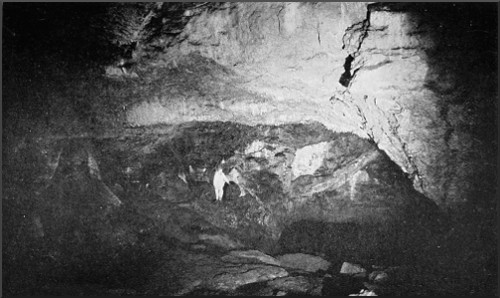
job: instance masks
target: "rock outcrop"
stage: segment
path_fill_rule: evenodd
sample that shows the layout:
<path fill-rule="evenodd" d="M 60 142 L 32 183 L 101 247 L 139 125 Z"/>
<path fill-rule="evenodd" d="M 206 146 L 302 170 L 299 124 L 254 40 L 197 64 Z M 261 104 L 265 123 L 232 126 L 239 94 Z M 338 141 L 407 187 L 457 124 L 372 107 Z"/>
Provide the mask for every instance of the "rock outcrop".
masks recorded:
<path fill-rule="evenodd" d="M 300 269 L 309 272 L 315 272 L 319 270 L 327 271 L 329 269 L 330 263 L 322 258 L 317 256 L 308 255 L 308 254 L 297 253 L 295 254 L 287 254 L 277 257 L 281 264 L 281 266 L 286 267 Z"/>
<path fill-rule="evenodd" d="M 120 140 L 104 139 L 91 141 L 75 140 L 70 142 L 46 140 L 29 149 L 35 151 L 44 149 L 46 159 L 40 158 L 36 166 L 43 170 L 35 176 L 37 192 L 43 197 L 70 202 L 75 197 L 87 198 L 90 205 L 102 201 L 111 207 L 106 209 L 136 208 L 138 213 L 161 226 L 169 226 L 160 233 L 190 245 L 198 242 L 223 249 L 239 249 L 245 247 L 254 247 L 267 252 L 272 251 L 286 226 L 301 220 L 317 220 L 327 223 L 389 224 L 395 222 L 409 221 L 419 213 L 434 210 L 431 201 L 415 192 L 403 172 L 370 142 L 353 134 L 332 132 L 319 123 L 273 126 L 248 126 L 221 122 L 217 123 L 208 122 L 185 125 L 156 127 L 162 134 L 142 135 L 132 128 L 127 134 L 128 138 Z M 227 175 L 236 169 L 240 176 L 237 183 L 226 184 L 223 200 L 215 202 L 215 192 L 211 181 L 223 158 L 222 171 Z M 198 173 L 191 173 L 196 169 L 204 169 Z M 245 193 L 240 192 L 243 184 Z M 99 154 L 94 153 L 97 146 Z"/>
<path fill-rule="evenodd" d="M 351 64 L 353 76 L 345 93 L 344 102 L 348 101 L 361 116 L 363 130 L 412 178 L 414 188 L 442 205 L 456 205 L 470 199 L 472 193 L 479 190 L 474 175 L 482 175 L 490 167 L 481 161 L 491 151 L 486 139 L 463 130 L 474 117 L 480 117 L 480 108 L 476 108 L 476 115 L 459 115 L 458 110 L 463 111 L 466 106 L 476 106 L 475 99 L 458 102 L 465 92 L 457 89 L 461 80 L 458 76 L 471 76 L 460 72 L 455 68 L 461 63 L 465 66 L 480 63 L 477 59 L 485 54 L 486 48 L 477 48 L 467 53 L 462 44 L 471 42 L 476 34 L 465 31 L 463 19 L 448 19 L 453 12 L 464 13 L 468 6 L 443 5 L 371 4 L 369 8 L 368 19 L 360 26 L 354 26 L 346 31 L 345 47 L 354 60 Z M 493 107 L 493 99 L 488 91 L 481 90 L 469 81 L 462 87 L 476 90 L 476 96 Z M 476 20 L 470 19 L 470 27 L 480 27 Z M 448 55 L 463 61 L 445 61 Z M 477 76 L 490 76 L 484 68 Z"/>
<path fill-rule="evenodd" d="M 166 105 L 154 101 L 150 104 L 141 104 L 127 112 L 129 124 L 144 125 L 156 123 L 180 123 L 193 120 L 206 121 L 222 120 L 253 125 L 260 124 L 273 125 L 287 123 L 320 122 L 334 132 L 350 132 L 372 140 L 412 179 L 414 188 L 444 207 L 460 204 L 476 195 L 489 196 L 484 187 L 495 179 L 488 172 L 494 171 L 494 163 L 486 164 L 481 160 L 493 158 L 496 144 L 489 144 L 495 127 L 481 122 L 483 115 L 488 115 L 486 121 L 495 121 L 493 116 L 496 76 L 492 75 L 495 71 L 481 57 L 496 59 L 491 53 L 495 46 L 487 41 L 496 37 L 486 28 L 488 21 L 480 20 L 468 13 L 472 6 L 449 4 L 319 3 L 229 3 L 192 17 L 183 30 L 180 44 L 169 51 L 169 59 L 173 62 L 175 56 L 197 53 L 231 69 L 240 80 L 229 83 L 261 96 L 258 101 L 243 93 L 225 91 L 221 94 L 215 94 L 215 107 L 196 112 L 198 108 L 188 100 L 169 98 Z M 474 180 L 476 176 L 488 176 L 480 182 Z M 172 113 L 177 107 L 182 107 L 182 113 Z M 455 21 L 454 14 L 463 16 Z"/>

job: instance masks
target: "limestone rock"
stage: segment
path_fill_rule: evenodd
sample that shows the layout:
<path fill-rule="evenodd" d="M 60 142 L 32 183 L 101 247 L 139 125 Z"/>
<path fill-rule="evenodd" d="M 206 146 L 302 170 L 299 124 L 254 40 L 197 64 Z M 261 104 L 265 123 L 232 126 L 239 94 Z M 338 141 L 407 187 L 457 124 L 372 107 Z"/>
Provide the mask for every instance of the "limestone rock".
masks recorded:
<path fill-rule="evenodd" d="M 375 292 L 374 291 L 362 289 L 359 293 L 360 294 L 351 294 L 348 296 L 377 296 Z"/>
<path fill-rule="evenodd" d="M 228 120 L 252 124 L 271 124 L 310 121 L 317 121 L 334 131 L 348 131 L 372 140 L 413 179 L 413 187 L 439 204 L 463 202 L 469 194 L 482 188 L 469 181 L 478 173 L 494 171 L 493 166 L 482 164 L 483 156 L 494 159 L 495 150 L 487 145 L 489 140 L 475 138 L 473 131 L 493 130 L 481 121 L 481 113 L 493 114 L 495 95 L 489 95 L 478 86 L 497 83 L 484 66 L 476 76 L 466 71 L 479 63 L 461 44 L 479 39 L 485 43 L 489 35 L 478 37 L 470 30 L 460 31 L 460 27 L 440 16 L 457 8 L 451 5 L 429 6 L 374 3 L 367 7 L 367 3 L 327 3 L 295 5 L 279 3 L 238 3 L 191 18 L 183 33 L 184 39 L 177 50 L 184 53 L 199 52 L 223 65 L 234 65 L 237 72 L 249 77 L 245 88 L 269 98 L 264 102 L 238 102 L 226 105 L 222 114 L 204 115 L 205 120 Z M 145 113 L 149 115 L 144 123 L 182 121 L 178 114 L 167 113 L 167 109 L 153 103 Z M 491 56 L 490 50 L 485 47 L 474 47 L 475 57 Z M 336 82 L 349 67 L 349 84 L 342 86 Z M 458 19 L 463 27 L 470 20 Z M 131 113 L 145 108 L 139 105 Z"/>
<path fill-rule="evenodd" d="M 316 279 L 303 276 L 290 276 L 286 277 L 278 278 L 268 282 L 267 285 L 272 288 L 276 290 L 284 291 L 288 293 L 296 294 L 300 294 L 321 295 L 321 290 L 322 286 L 321 283 L 321 279 L 317 278 Z"/>
<path fill-rule="evenodd" d="M 348 262 L 344 262 L 342 265 L 340 272 L 341 274 L 358 275 L 365 275 L 366 273 L 366 269 L 362 268 L 361 266 L 357 264 L 353 264 Z"/>
<path fill-rule="evenodd" d="M 288 275 L 288 273 L 284 268 L 267 265 L 262 265 L 244 264 L 240 266 L 233 266 L 224 268 L 223 270 L 212 277 L 207 283 L 208 287 L 220 290 L 234 290 L 243 285 L 270 280 L 280 277 L 284 277 Z"/>
<path fill-rule="evenodd" d="M 292 164 L 292 179 L 296 178 L 303 175 L 312 175 L 323 163 L 326 153 L 330 147 L 328 142 L 322 142 L 320 143 L 304 147 L 297 150 L 294 160 Z"/>
<path fill-rule="evenodd" d="M 280 266 L 280 262 L 274 258 L 257 250 L 248 250 L 244 251 L 231 251 L 228 255 L 233 256 L 241 259 L 242 258 L 253 259 L 261 261 L 261 262 L 273 265 Z"/>
<path fill-rule="evenodd" d="M 450 103 L 463 96 L 460 91 L 450 94 L 451 90 L 456 90 L 459 68 L 476 63 L 471 53 L 461 49 L 459 45 L 476 38 L 471 33 L 460 31 L 458 23 L 470 21 L 464 19 L 457 20 L 457 24 L 447 20 L 445 14 L 452 14 L 454 9 L 458 11 L 461 7 L 432 5 L 426 7 L 426 16 L 422 18 L 414 18 L 415 13 L 422 8 L 417 5 L 407 5 L 378 3 L 369 5 L 369 27 L 354 26 L 348 30 L 344 39 L 345 46 L 355 58 L 351 66 L 355 75 L 350 83 L 348 100 L 362 116 L 362 128 L 378 145 L 394 161 L 412 178 L 414 188 L 442 205 L 461 203 L 473 189 L 470 172 L 485 172 L 485 166 L 480 166 L 475 158 L 469 159 L 479 151 L 489 152 L 484 139 L 477 141 L 475 146 L 470 146 L 469 140 L 473 135 L 462 132 L 461 125 L 467 121 L 470 125 L 472 117 L 480 117 L 478 113 L 467 120 L 456 117 L 456 110 L 461 108 L 462 103 Z M 466 84 L 472 89 L 476 88 L 472 81 L 484 76 L 482 74 L 469 79 Z M 479 47 L 474 47 L 474 53 L 483 57 L 487 52 Z M 446 47 L 455 50 L 442 52 L 444 42 Z M 454 141 L 459 134 L 461 140 L 460 144 Z M 484 98 L 484 103 L 489 100 L 482 95 L 477 95 Z M 435 53 L 429 57 L 426 53 Z M 476 105 L 470 101 L 467 105 Z M 483 93 L 479 89 L 475 93 Z"/>
<path fill-rule="evenodd" d="M 477 192 L 484 192 L 484 184 L 470 181 L 479 176 L 488 176 L 488 184 L 494 182 L 495 161 L 496 155 L 495 126 L 496 81 L 494 63 L 497 51 L 490 41 L 497 38 L 482 20 L 467 19 L 456 4 L 424 4 L 348 3 L 229 3 L 195 14 L 188 13 L 189 21 L 179 36 L 179 43 L 169 50 L 169 55 L 176 55 L 175 60 L 188 60 L 185 64 L 179 63 L 178 68 L 183 69 L 190 63 L 200 65 L 206 57 L 229 69 L 239 79 L 238 90 L 225 90 L 209 98 L 235 97 L 239 100 L 220 100 L 214 104 L 204 97 L 201 103 L 178 95 L 162 98 L 154 97 L 148 103 L 138 102 L 126 110 L 127 122 L 132 125 L 148 125 L 160 123 L 181 123 L 195 121 L 231 121 L 250 125 L 319 122 L 332 131 L 349 132 L 373 141 L 412 179 L 414 188 L 438 204 L 461 203 Z M 312 172 L 321 157 L 306 158 L 311 164 L 306 167 L 298 162 L 294 165 L 294 176 Z M 223 75 L 213 86 L 231 85 Z M 347 83 L 339 84 L 339 78 L 347 76 Z M 283 168 L 277 168 L 274 172 L 283 176 Z M 462 16 L 455 20 L 454 14 Z"/>
<path fill-rule="evenodd" d="M 206 253 L 192 252 L 181 250 L 169 251 L 170 258 L 164 260 L 162 266 L 151 276 L 146 288 L 146 293 L 154 295 L 183 295 L 196 292 L 197 291 L 222 294 L 233 293 L 240 287 L 250 284 L 264 282 L 278 278 L 288 276 L 288 272 L 283 268 L 266 264 L 228 263 L 215 256 L 210 255 Z"/>
<path fill-rule="evenodd" d="M 127 121 L 133 125 L 144 125 L 158 123 L 174 123 L 197 120 L 216 121 L 233 121 L 250 124 L 300 123 L 306 121 L 326 121 L 327 126 L 338 131 L 352 131 L 351 122 L 341 117 L 336 117 L 345 111 L 344 107 L 336 110 L 331 109 L 327 99 L 331 97 L 332 83 L 336 81 L 343 71 L 342 66 L 346 57 L 341 48 L 343 35 L 346 28 L 365 19 L 367 2 L 356 3 L 322 2 L 318 3 L 231 3 L 191 16 L 179 37 L 182 42 L 169 50 L 169 56 L 176 52 L 178 57 L 198 53 L 222 65 L 230 67 L 245 78 L 244 89 L 267 97 L 265 101 L 246 101 L 242 96 L 234 102 L 221 102 L 216 104 L 220 109 L 204 109 L 197 111 L 196 115 L 190 112 L 199 108 L 185 103 L 182 97 L 168 98 L 168 102 L 164 105 L 154 99 L 148 104 L 139 103 L 127 111 Z"/>
<path fill-rule="evenodd" d="M 374 271 L 370 273 L 368 277 L 370 281 L 371 281 L 378 284 L 383 284 L 388 282 L 389 280 L 389 274 L 383 271 Z"/>
<path fill-rule="evenodd" d="M 311 272 L 315 272 L 319 270 L 327 270 L 331 263 L 327 261 L 320 257 L 307 254 L 299 253 L 294 254 L 287 254 L 277 257 L 283 267 L 295 268 Z"/>

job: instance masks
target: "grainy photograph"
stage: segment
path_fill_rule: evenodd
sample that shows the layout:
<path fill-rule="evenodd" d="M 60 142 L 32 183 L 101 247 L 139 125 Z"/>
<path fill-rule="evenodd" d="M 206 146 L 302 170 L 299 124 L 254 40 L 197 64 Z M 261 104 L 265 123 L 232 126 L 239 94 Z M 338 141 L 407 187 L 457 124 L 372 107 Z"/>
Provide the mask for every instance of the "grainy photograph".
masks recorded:
<path fill-rule="evenodd" d="M 47 2 L 3 2 L 2 7 L 2 295 L 135 296 L 251 296 L 498 296 L 497 198 L 498 146 L 498 2 Z"/>

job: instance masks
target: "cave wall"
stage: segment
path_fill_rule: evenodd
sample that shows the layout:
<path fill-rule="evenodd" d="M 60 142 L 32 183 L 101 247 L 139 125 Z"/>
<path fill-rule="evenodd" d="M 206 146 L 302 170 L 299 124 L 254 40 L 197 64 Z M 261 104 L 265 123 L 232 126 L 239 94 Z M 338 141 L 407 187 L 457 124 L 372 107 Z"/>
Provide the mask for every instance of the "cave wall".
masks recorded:
<path fill-rule="evenodd" d="M 484 191 L 485 183 L 473 178 L 481 175 L 483 181 L 494 181 L 495 124 L 488 126 L 487 121 L 495 121 L 496 73 L 495 68 L 478 66 L 486 53 L 496 53 L 496 46 L 483 41 L 496 36 L 496 28 L 488 28 L 495 14 L 480 19 L 470 12 L 472 5 L 445 4 L 435 5 L 430 4 L 338 3 L 276 3 L 229 3 L 216 10 L 204 12 L 192 18 L 182 33 L 182 41 L 174 50 L 184 54 L 196 52 L 232 69 L 247 79 L 243 84 L 246 89 L 272 99 L 262 105 L 258 117 L 252 120 L 236 116 L 233 121 L 254 124 L 262 123 L 271 124 L 317 121 L 334 131 L 354 133 L 364 138 L 370 138 L 412 178 L 415 188 L 442 206 L 448 206 L 465 202 L 474 194 L 489 195 Z M 251 107 L 237 106 L 240 113 L 250 112 Z M 225 107 L 235 111 L 237 103 Z M 339 80 L 344 73 L 344 82 L 340 85 Z M 481 115 L 489 111 L 487 120 Z M 465 72 L 462 65 L 472 70 Z"/>
<path fill-rule="evenodd" d="M 495 58 L 490 54 L 496 47 L 487 41 L 494 38 L 494 28 L 488 27 L 488 14 L 481 20 L 472 12 L 474 5 L 446 5 L 440 4 L 424 5 L 384 4 L 370 5 L 367 27 L 359 29 L 365 35 L 347 46 L 351 56 L 355 57 L 352 67 L 354 74 L 349 86 L 349 100 L 362 111 L 364 118 L 364 129 L 392 159 L 398 163 L 413 179 L 415 188 L 442 205 L 452 205 L 461 204 L 478 195 L 484 197 L 493 194 L 495 146 L 493 137 L 485 137 L 481 130 L 496 131 L 495 117 L 483 107 L 488 106 L 495 111 L 496 69 L 485 66 L 484 59 L 494 62 Z M 348 31 L 347 35 L 357 33 Z"/>
<path fill-rule="evenodd" d="M 204 13 L 191 19 L 182 33 L 183 42 L 175 49 L 184 54 L 196 52 L 221 64 L 230 67 L 245 78 L 244 87 L 274 100 L 272 104 L 262 104 L 260 108 L 265 115 L 257 122 L 269 124 L 279 124 L 301 122 L 308 120 L 321 122 L 336 131 L 349 132 L 357 129 L 357 124 L 340 118 L 340 114 L 349 112 L 344 107 L 334 111 L 329 105 L 329 100 L 340 76 L 344 71 L 345 53 L 342 49 L 342 37 L 347 27 L 366 18 L 366 10 L 367 2 L 354 3 L 338 2 L 303 3 L 299 2 L 271 2 L 267 3 L 235 3 L 227 4 L 224 9 Z M 231 111 L 239 110 L 234 106 Z"/>

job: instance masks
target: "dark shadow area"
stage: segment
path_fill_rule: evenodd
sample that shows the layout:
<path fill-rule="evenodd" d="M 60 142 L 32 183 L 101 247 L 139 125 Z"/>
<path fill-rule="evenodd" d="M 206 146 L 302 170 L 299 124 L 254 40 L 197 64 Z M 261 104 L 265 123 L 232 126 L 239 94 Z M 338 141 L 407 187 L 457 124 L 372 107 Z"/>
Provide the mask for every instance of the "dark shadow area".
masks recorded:
<path fill-rule="evenodd" d="M 351 71 L 351 64 L 354 60 L 354 59 L 350 54 L 345 60 L 344 66 L 343 66 L 345 71 L 341 76 L 339 80 L 339 83 L 345 87 L 348 87 L 350 82 L 352 78 Z"/>

